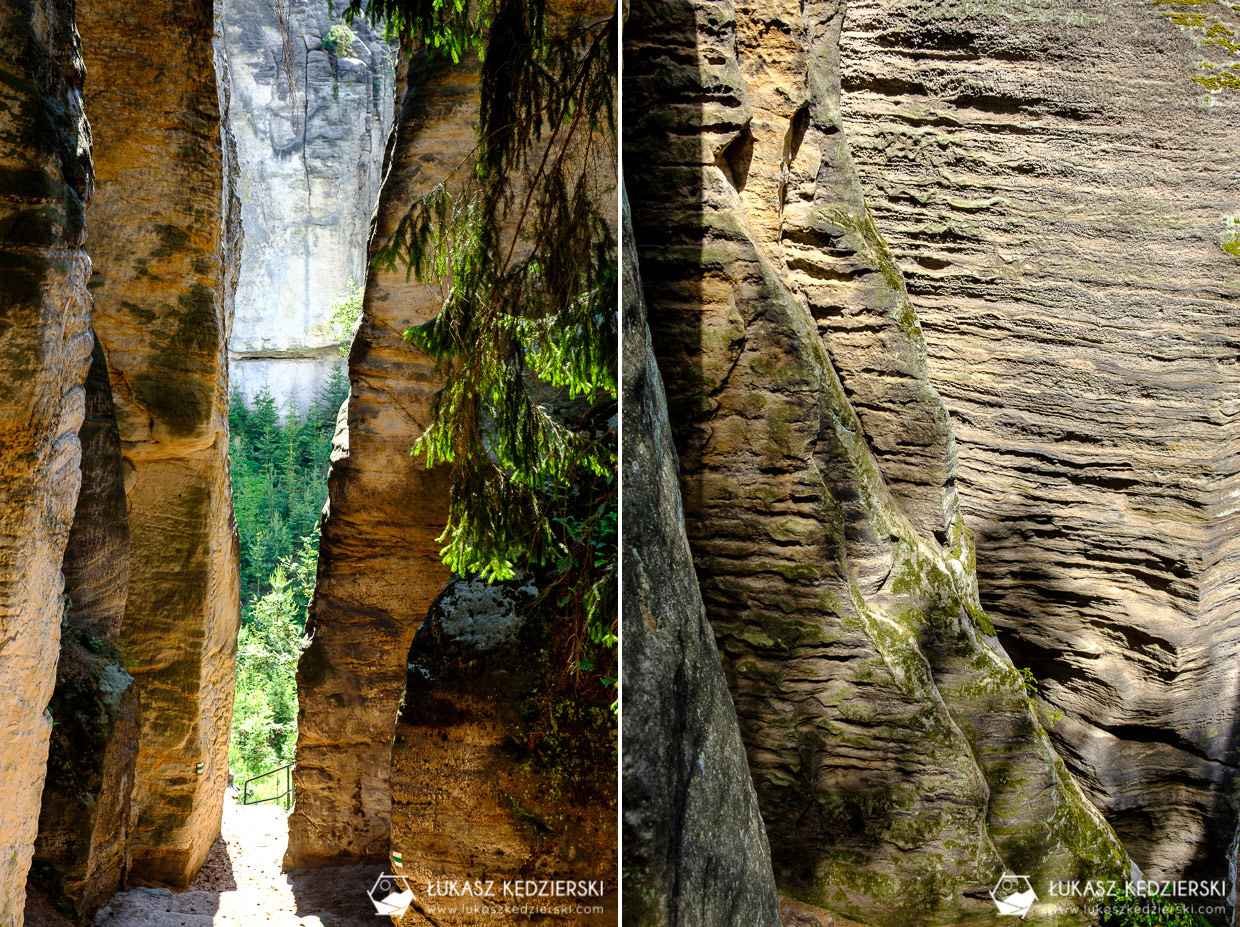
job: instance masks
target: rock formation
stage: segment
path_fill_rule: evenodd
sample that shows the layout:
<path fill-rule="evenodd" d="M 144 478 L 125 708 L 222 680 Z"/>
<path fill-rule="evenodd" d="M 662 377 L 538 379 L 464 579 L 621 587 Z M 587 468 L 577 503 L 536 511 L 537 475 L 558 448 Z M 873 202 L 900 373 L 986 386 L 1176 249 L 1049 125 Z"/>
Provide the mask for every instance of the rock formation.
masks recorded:
<path fill-rule="evenodd" d="M 624 498 L 624 754 L 624 919 L 627 924 L 778 927 L 780 921 L 769 849 L 733 707 L 702 602 L 685 533 L 677 464 L 662 385 L 652 350 L 631 228 L 626 220 L 623 240 L 624 308 Z"/>
<path fill-rule="evenodd" d="M 183 885 L 199 868 L 219 831 L 225 784 L 239 603 L 236 533 L 233 527 L 227 465 L 226 403 L 227 354 L 238 225 L 224 210 L 232 202 L 225 171 L 230 153 L 221 132 L 220 95 L 213 56 L 214 14 L 211 2 L 84 0 L 76 6 L 87 67 L 86 106 L 93 125 L 97 191 L 89 213 L 96 333 L 106 353 L 122 449 L 132 562 L 121 640 L 142 701 L 142 722 L 133 801 L 136 817 L 130 840 L 134 875 Z"/>
<path fill-rule="evenodd" d="M 70 1 L 42 3 L 8 2 L 0 4 L 0 31 L 8 44 L 0 68 L 5 90 L 0 112 L 0 379 L 0 655 L 0 781 L 5 799 L 0 805 L 0 922 L 21 926 L 25 883 L 34 845 L 53 718 L 44 711 L 52 696 L 63 609 L 61 566 L 80 483 L 78 429 L 84 417 L 84 383 L 91 353 L 90 304 L 86 288 L 90 264 L 84 248 L 84 211 L 91 192 L 90 140 L 80 97 L 83 75 Z"/>
<path fill-rule="evenodd" d="M 553 751 L 559 762 L 548 767 L 530 749 L 530 723 L 545 695 L 549 629 L 533 583 L 517 581 L 497 584 L 454 578 L 417 632 L 410 654 L 406 689 L 392 754 L 392 851 L 402 859 L 397 870 L 418 885 L 485 878 L 496 882 L 538 879 L 601 882 L 602 895 L 582 893 L 557 900 L 593 909 L 566 916 L 549 913 L 538 921 L 554 926 L 613 927 L 617 924 L 615 789 L 614 751 L 593 740 L 599 754 L 588 754 L 565 719 Z M 415 909 L 399 922 L 404 927 L 473 925 L 479 919 L 468 911 L 478 900 L 467 897 L 422 899 L 437 908 L 431 920 Z M 605 702 L 595 710 L 610 712 Z"/>
<path fill-rule="evenodd" d="M 1065 715 L 1050 731 L 1068 766 L 1117 831 L 1135 862 L 1151 876 L 1224 878 L 1237 835 L 1232 798 L 1240 745 L 1240 516 L 1237 512 L 1240 263 L 1235 231 L 1240 205 L 1233 154 L 1240 148 L 1240 13 L 1227 2 L 985 3 L 926 0 L 859 0 L 851 4 L 843 44 L 843 117 L 867 200 L 906 277 L 925 331 L 930 377 L 951 413 L 960 445 L 959 488 L 965 520 L 975 532 L 982 603 L 1016 665 L 1032 667 L 1047 705 Z"/>
<path fill-rule="evenodd" d="M 105 357 L 96 341 L 86 386 L 86 416 L 80 430 L 82 485 L 63 563 L 66 599 L 55 690 L 49 709 L 55 718 L 30 881 L 77 921 L 90 917 L 121 884 L 127 867 L 131 798 L 138 745 L 140 708 L 137 690 L 116 647 L 127 601 L 130 567 L 130 550 L 120 444 Z"/>
<path fill-rule="evenodd" d="M 342 412 L 332 456 L 328 503 L 323 519 L 316 589 L 307 628 L 308 643 L 298 667 L 299 706 L 294 805 L 285 868 L 388 857 L 391 812 L 390 767 L 397 712 L 404 687 L 406 658 L 414 633 L 449 577 L 438 553 L 447 513 L 446 475 L 409 458 L 410 448 L 429 420 L 430 401 L 439 383 L 431 360 L 404 342 L 403 332 L 439 311 L 438 293 L 431 287 L 407 280 L 404 272 L 371 268 L 366 283 L 362 320 L 348 359 L 352 392 Z M 397 122 L 385 160 L 385 177 L 371 233 L 371 253 L 389 237 L 413 200 L 447 178 L 474 148 L 478 101 L 476 62 L 433 66 L 420 57 L 412 66 L 401 63 Z"/>
<path fill-rule="evenodd" d="M 266 383 L 281 405 L 287 400 L 304 410 L 334 365 L 341 364 L 337 349 L 339 334 L 330 328 L 331 305 L 348 292 L 350 282 L 364 285 L 367 232 L 381 179 L 382 158 L 393 115 L 395 50 L 360 20 L 348 27 L 357 38 L 338 48 L 328 37 L 343 27 L 326 0 L 288 6 L 287 31 L 292 56 L 286 73 L 282 29 L 270 0 L 230 0 L 223 12 L 223 43 L 233 76 L 228 122 L 238 144 L 240 193 L 247 240 L 241 264 L 241 282 L 236 297 L 236 319 L 230 344 L 232 381 L 248 400 Z"/>
<path fill-rule="evenodd" d="M 687 536 L 733 693 L 780 889 L 823 908 L 879 924 L 991 924 L 995 909 L 986 893 L 1005 869 L 1046 880 L 1129 874 L 1129 862 L 1112 831 L 1083 795 L 1051 747 L 1022 683 L 978 604 L 972 541 L 955 500 L 955 452 L 949 420 L 927 378 L 921 327 L 898 270 L 865 205 L 840 124 L 838 46 L 843 10 L 836 0 L 723 4 L 681 2 L 634 6 L 626 27 L 626 176 L 652 332 L 680 457 Z M 1043 899 L 1030 916 L 1034 923 L 1086 923 L 1085 914 L 1054 913 L 1058 899 Z"/>

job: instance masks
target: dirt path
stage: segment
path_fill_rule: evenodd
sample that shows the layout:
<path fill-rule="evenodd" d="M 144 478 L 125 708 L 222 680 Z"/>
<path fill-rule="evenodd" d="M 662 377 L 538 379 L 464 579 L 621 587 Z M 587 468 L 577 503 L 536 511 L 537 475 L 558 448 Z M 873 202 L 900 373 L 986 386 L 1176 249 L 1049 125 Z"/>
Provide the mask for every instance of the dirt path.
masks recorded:
<path fill-rule="evenodd" d="M 175 892 L 159 887 L 139 887 L 117 895 L 95 918 L 95 927 L 249 927 L 266 924 L 275 927 L 375 927 L 384 923 L 376 915 L 366 893 L 383 869 L 381 865 L 324 868 L 283 874 L 279 868 L 287 840 L 287 819 L 282 809 L 265 806 L 240 806 L 229 797 L 225 804 L 222 838 L 215 843 L 207 862 L 186 891 Z"/>

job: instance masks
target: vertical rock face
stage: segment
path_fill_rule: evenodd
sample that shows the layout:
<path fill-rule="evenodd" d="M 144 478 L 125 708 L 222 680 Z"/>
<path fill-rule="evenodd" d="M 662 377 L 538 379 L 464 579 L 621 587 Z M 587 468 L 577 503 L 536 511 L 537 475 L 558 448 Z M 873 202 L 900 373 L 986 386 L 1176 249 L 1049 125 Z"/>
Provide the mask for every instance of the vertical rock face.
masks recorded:
<path fill-rule="evenodd" d="M 844 10 L 838 2 L 635 4 L 626 28 L 626 177 L 652 331 L 680 456 L 687 535 L 734 697 L 780 888 L 818 906 L 878 923 L 992 924 L 995 910 L 986 893 L 1005 869 L 1045 880 L 1126 873 L 1129 865 L 1113 833 L 1067 774 L 977 600 L 972 540 L 958 513 L 951 425 L 927 379 L 921 329 L 895 264 L 865 207 L 839 119 L 838 39 Z M 1045 898 L 1030 916 L 1038 923 L 1086 923 L 1085 914 L 1055 913 Z"/>
<path fill-rule="evenodd" d="M 349 283 L 364 284 L 367 231 L 379 188 L 384 150 L 393 115 L 394 50 L 360 20 L 349 27 L 358 38 L 340 49 L 328 37 L 339 21 L 324 0 L 289 7 L 288 30 L 292 56 L 286 73 L 281 32 L 271 0 L 230 0 L 223 15 L 224 43 L 233 78 L 229 123 L 237 139 L 243 219 L 247 236 L 231 346 L 233 381 L 248 399 L 266 382 L 280 401 L 288 399 L 304 408 L 333 365 L 340 363 L 336 347 L 339 336 L 329 326 L 331 305 L 348 291 Z"/>
<path fill-rule="evenodd" d="M 1240 258 L 1235 153 L 1240 146 L 1240 13 L 1227 3 L 1112 2 L 933 2 L 926 0 L 860 0 L 851 5 L 843 47 L 845 121 L 869 204 L 900 262 L 925 327 L 931 378 L 951 411 L 960 443 L 960 491 L 966 521 L 976 532 L 982 601 L 1017 665 L 1032 667 L 1047 702 L 1065 715 L 1051 733 L 1069 766 L 1149 876 L 1224 878 L 1237 824 L 1230 796 L 1236 771 L 1240 674 L 1240 516 L 1237 512 Z"/>
<path fill-rule="evenodd" d="M 286 868 L 387 856 L 392 802 L 389 781 L 396 716 L 404 686 L 406 658 L 415 631 L 449 577 L 437 554 L 447 514 L 447 475 L 411 459 L 408 451 L 429 421 L 430 401 L 439 384 L 432 361 L 402 341 L 402 332 L 438 312 L 439 296 L 432 288 L 406 280 L 404 271 L 384 272 L 369 270 L 361 325 L 349 357 L 351 389 L 333 449 L 328 502 L 323 521 L 316 590 L 306 631 L 311 640 L 297 668 L 299 705 L 295 808 L 291 816 Z M 474 148 L 478 101 L 476 61 L 471 65 L 410 68 L 386 162 L 386 174 L 371 234 L 371 251 L 387 240 L 414 198 L 446 179 Z"/>
<path fill-rule="evenodd" d="M 126 868 L 132 791 L 139 732 L 139 698 L 115 645 L 125 611 L 129 580 L 130 550 L 120 444 L 104 354 L 96 341 L 86 388 L 86 416 L 79 433 L 82 450 L 82 483 L 63 565 L 68 606 L 63 624 L 55 690 L 50 707 L 56 722 L 52 735 L 31 879 L 58 907 L 78 920 L 90 917 L 121 884 Z"/>
<path fill-rule="evenodd" d="M 123 0 L 86 0 L 77 6 L 88 72 L 87 106 L 95 126 L 97 193 L 89 213 L 96 331 L 107 355 L 122 449 L 133 564 L 121 637 L 142 699 L 142 726 L 134 798 L 136 818 L 130 841 L 135 875 L 184 884 L 200 866 L 219 831 L 225 783 L 239 602 L 236 541 L 227 470 L 226 397 L 230 272 L 225 261 L 237 227 L 224 225 L 225 180 L 218 91 L 213 55 L 213 7 L 209 1 L 133 3 Z"/>
<path fill-rule="evenodd" d="M 26 878 L 34 846 L 52 719 L 44 711 L 52 695 L 63 605 L 61 566 L 80 481 L 78 428 L 84 416 L 84 383 L 91 349 L 90 304 L 86 289 L 90 264 L 83 247 L 83 216 L 91 185 L 90 139 L 81 101 L 82 63 L 78 53 L 72 3 L 5 0 L 0 3 L 0 31 L 8 45 L 0 69 L 5 90 L 0 102 L 0 645 L 0 783 L 5 797 L 0 806 L 0 922 L 21 926 Z"/>
<path fill-rule="evenodd" d="M 499 882 L 532 879 L 602 882 L 604 893 L 562 900 L 591 909 L 566 915 L 549 912 L 538 920 L 554 927 L 616 927 L 616 886 L 615 763 L 604 749 L 599 756 L 577 752 L 577 762 L 563 758 L 581 746 L 562 733 L 547 732 L 560 754 L 554 764 L 543 763 L 529 748 L 532 708 L 546 696 L 546 665 L 550 650 L 549 629 L 532 583 L 495 584 L 454 578 L 418 630 L 409 655 L 406 689 L 392 754 L 392 849 L 403 857 L 400 870 L 416 885 L 484 878 Z M 434 922 L 444 927 L 477 924 L 476 898 L 435 898 Z M 429 921 L 413 909 L 398 923 L 423 926 Z M 573 719 L 561 715 L 560 721 L 567 729 Z M 602 791 L 611 801 L 598 800 Z"/>
<path fill-rule="evenodd" d="M 780 923 L 769 849 L 733 707 L 702 602 L 685 533 L 677 464 L 659 372 L 652 352 L 631 227 L 624 222 L 624 498 L 624 754 L 623 864 L 626 923 L 648 925 L 705 925 L 741 927 L 776 927 Z"/>
<path fill-rule="evenodd" d="M 121 630 L 130 580 L 130 539 L 127 519 L 121 446 L 105 356 L 99 342 L 94 338 L 89 374 L 85 384 L 85 417 L 79 430 L 82 482 L 62 568 L 65 579 L 65 592 L 70 598 L 68 615 L 75 624 L 95 634 L 114 640 Z"/>

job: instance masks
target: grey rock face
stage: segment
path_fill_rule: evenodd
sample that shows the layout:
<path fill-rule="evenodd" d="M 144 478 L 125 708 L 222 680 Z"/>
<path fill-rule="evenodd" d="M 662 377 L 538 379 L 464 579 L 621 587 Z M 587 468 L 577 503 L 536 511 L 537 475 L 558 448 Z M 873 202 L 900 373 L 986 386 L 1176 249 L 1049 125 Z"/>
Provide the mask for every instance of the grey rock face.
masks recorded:
<path fill-rule="evenodd" d="M 685 532 L 676 458 L 661 380 L 651 347 L 636 253 L 626 209 L 624 232 L 624 497 L 624 645 L 623 860 L 625 924 L 646 926 L 775 927 L 780 923 L 769 849 L 734 709 L 700 593 Z"/>
<path fill-rule="evenodd" d="M 61 565 L 80 483 L 78 429 L 85 413 L 83 388 L 91 352 L 90 302 L 86 287 L 91 265 L 84 248 L 84 211 L 91 194 L 90 134 L 82 107 L 83 68 L 73 21 L 73 3 L 63 0 L 40 3 L 0 1 L 0 30 L 7 47 L 0 63 L 0 279 L 0 795 L 0 923 L 20 927 L 23 921 L 24 889 L 34 846 L 52 722 L 45 711 L 53 692 L 63 609 Z"/>
<path fill-rule="evenodd" d="M 223 14 L 223 42 L 233 80 L 228 120 L 236 139 L 240 170 L 239 187 L 246 238 L 232 339 L 232 380 L 249 399 L 266 383 L 279 401 L 290 400 L 304 409 L 333 366 L 342 363 L 335 348 L 339 339 L 329 325 L 331 305 L 348 291 L 349 283 L 364 285 L 367 232 L 380 185 L 383 151 L 392 122 L 394 101 L 394 51 L 361 20 L 349 27 L 358 37 L 349 47 L 329 52 L 322 43 L 340 17 L 329 12 L 327 0 L 289 5 L 288 31 L 292 57 L 286 73 L 281 31 L 271 0 L 229 0 Z"/>
<path fill-rule="evenodd" d="M 981 598 L 1015 664 L 1033 668 L 1046 703 L 1065 714 L 1050 732 L 1070 769 L 1119 834 L 1132 857 L 1151 877 L 1225 876 L 1237 826 L 1233 794 L 1240 740 L 1240 517 L 1235 504 L 1240 443 L 1240 255 L 1235 154 L 1240 148 L 1240 13 L 1229 3 L 1081 2 L 941 2 L 937 0 L 866 0 L 851 3 L 842 45 L 844 121 L 874 220 L 886 232 L 922 319 L 932 380 L 952 415 L 959 444 L 959 487 L 965 519 L 975 532 Z"/>

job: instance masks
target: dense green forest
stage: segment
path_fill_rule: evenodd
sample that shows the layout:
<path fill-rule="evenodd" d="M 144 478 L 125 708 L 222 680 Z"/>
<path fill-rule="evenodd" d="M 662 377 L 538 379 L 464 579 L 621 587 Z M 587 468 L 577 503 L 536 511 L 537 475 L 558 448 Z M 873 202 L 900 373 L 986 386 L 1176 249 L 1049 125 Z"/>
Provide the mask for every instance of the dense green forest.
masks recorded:
<path fill-rule="evenodd" d="M 346 376 L 339 367 L 319 390 L 305 415 L 281 409 L 266 387 L 248 404 L 238 392 L 231 395 L 229 408 L 230 448 L 233 499 L 241 546 L 242 620 L 238 643 L 237 676 L 229 767 L 239 790 L 245 779 L 292 761 L 296 738 L 296 666 L 317 564 L 319 519 L 324 502 L 331 446 L 337 412 L 349 389 Z M 272 794 L 280 780 L 275 777 L 260 784 L 262 795 Z"/>

